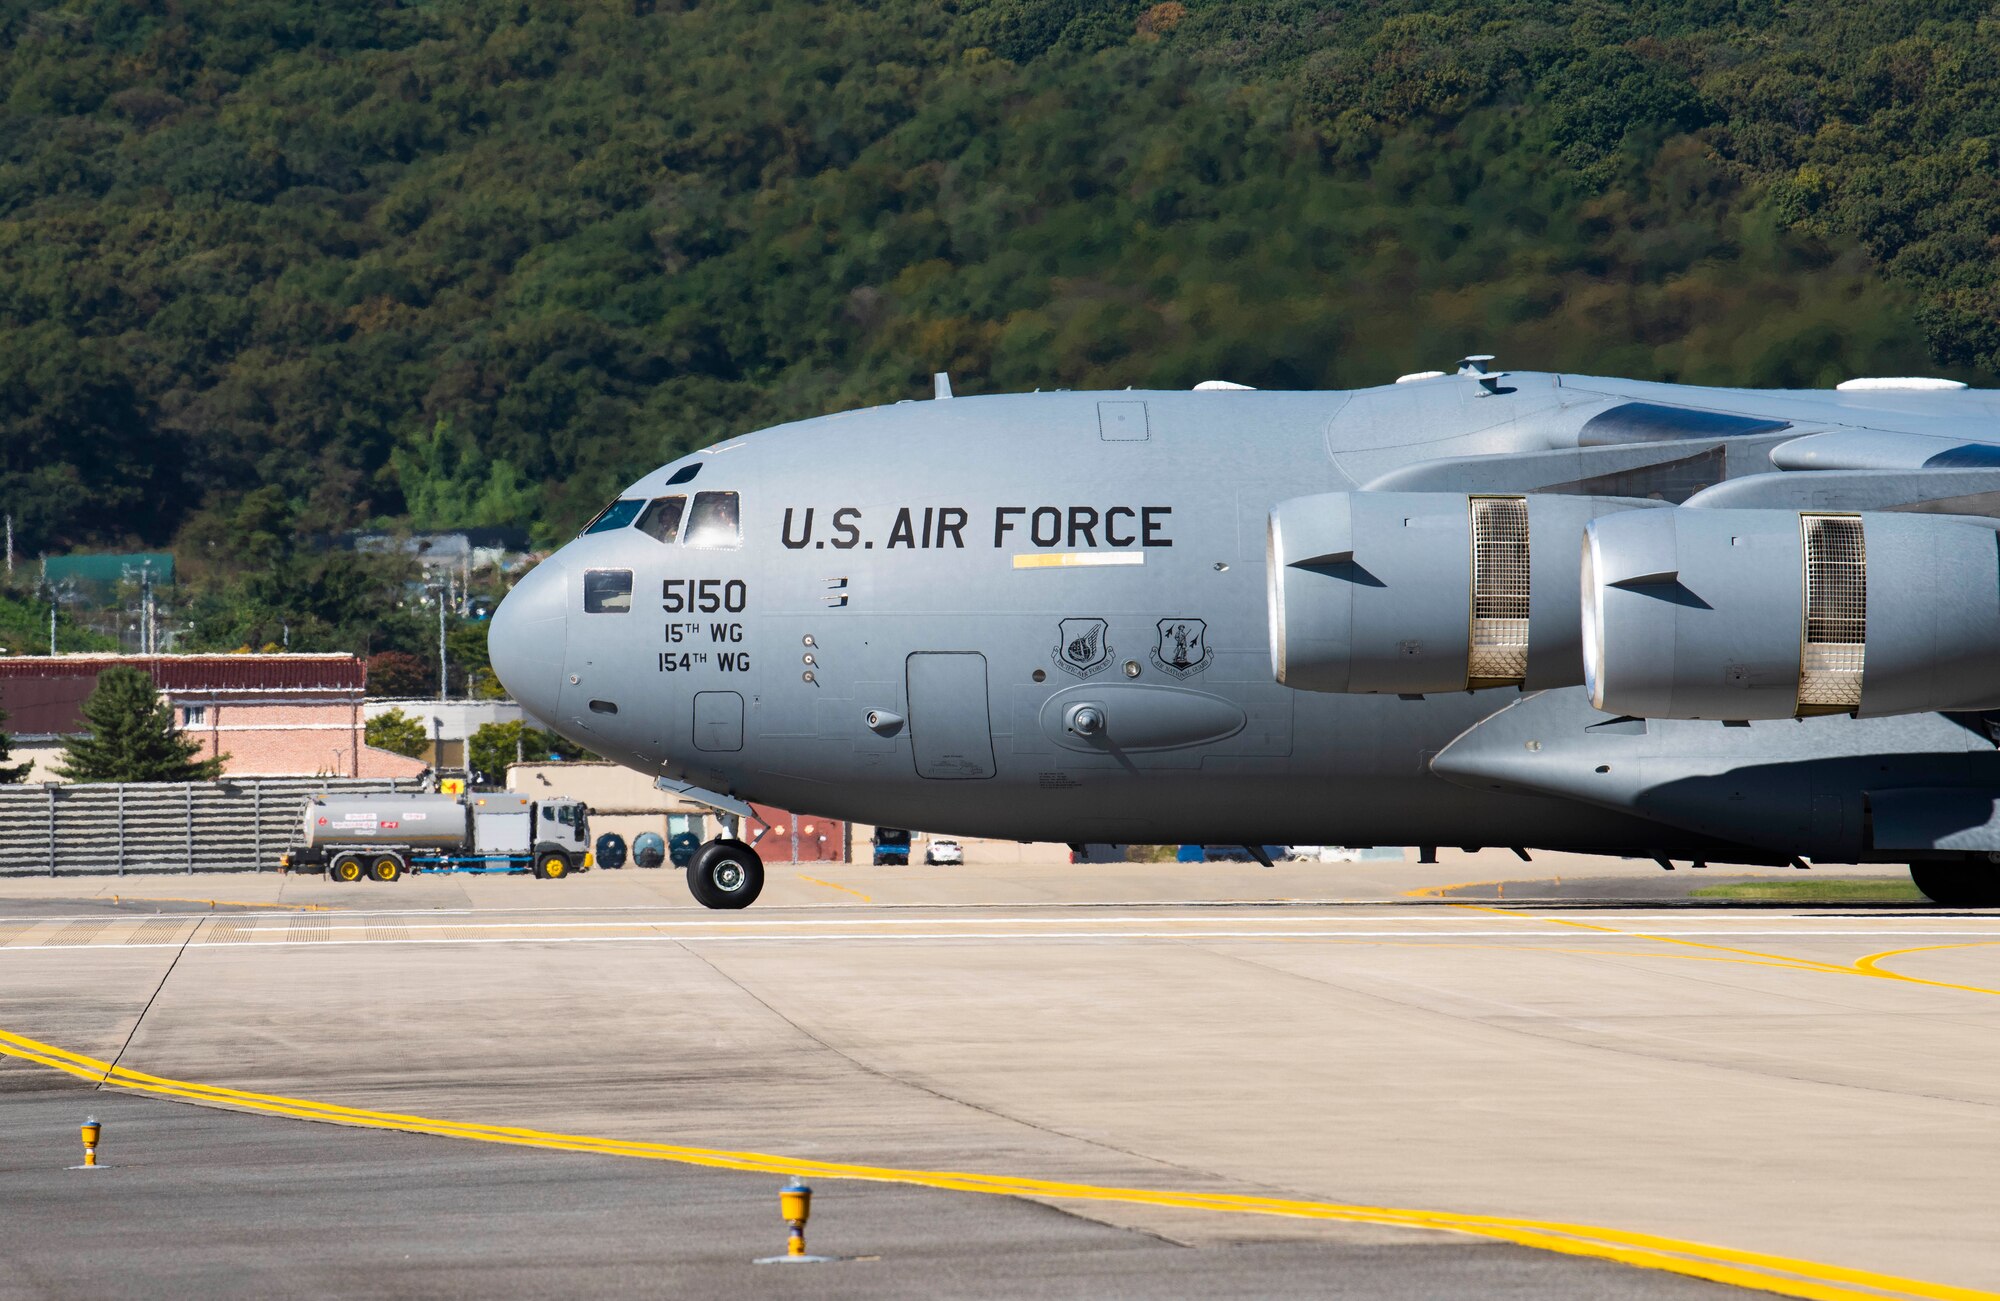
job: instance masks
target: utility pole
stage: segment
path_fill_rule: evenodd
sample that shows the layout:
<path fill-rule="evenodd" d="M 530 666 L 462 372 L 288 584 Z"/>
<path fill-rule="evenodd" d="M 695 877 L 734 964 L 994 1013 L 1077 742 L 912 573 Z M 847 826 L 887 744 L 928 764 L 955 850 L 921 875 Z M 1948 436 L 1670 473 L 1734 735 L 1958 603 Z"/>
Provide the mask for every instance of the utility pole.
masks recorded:
<path fill-rule="evenodd" d="M 157 652 L 156 612 L 150 561 L 146 561 L 141 568 L 141 645 L 144 654 L 152 655 Z"/>
<path fill-rule="evenodd" d="M 44 558 L 44 570 L 43 585 L 50 603 L 49 622 L 49 654 L 54 657 L 58 652 L 58 615 L 60 604 L 65 598 L 74 600 L 75 591 L 73 579 L 60 587 L 46 576 L 46 558 Z"/>
<path fill-rule="evenodd" d="M 438 698 L 441 702 L 447 699 L 446 621 L 447 585 L 440 584 L 438 588 L 438 629 L 439 679 Z"/>
<path fill-rule="evenodd" d="M 5 565 L 7 578 L 11 583 L 14 573 L 14 543 L 13 518 L 11 512 L 5 516 L 5 548 L 6 558 Z"/>

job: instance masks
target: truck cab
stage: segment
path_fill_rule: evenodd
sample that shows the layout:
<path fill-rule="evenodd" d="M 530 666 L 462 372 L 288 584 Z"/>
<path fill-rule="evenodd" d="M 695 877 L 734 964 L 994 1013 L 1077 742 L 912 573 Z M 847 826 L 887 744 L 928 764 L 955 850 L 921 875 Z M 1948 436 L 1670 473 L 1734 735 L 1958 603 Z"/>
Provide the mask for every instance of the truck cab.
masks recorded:
<path fill-rule="evenodd" d="M 559 798 L 537 801 L 533 805 L 532 842 L 538 849 L 549 845 L 557 846 L 578 857 L 578 862 L 589 844 L 588 805 L 573 799 Z"/>
<path fill-rule="evenodd" d="M 544 878 L 558 878 L 591 864 L 587 805 L 570 798 L 531 800 L 502 796 L 481 798 L 474 806 L 475 848 L 478 852 L 528 856 L 531 874 Z"/>

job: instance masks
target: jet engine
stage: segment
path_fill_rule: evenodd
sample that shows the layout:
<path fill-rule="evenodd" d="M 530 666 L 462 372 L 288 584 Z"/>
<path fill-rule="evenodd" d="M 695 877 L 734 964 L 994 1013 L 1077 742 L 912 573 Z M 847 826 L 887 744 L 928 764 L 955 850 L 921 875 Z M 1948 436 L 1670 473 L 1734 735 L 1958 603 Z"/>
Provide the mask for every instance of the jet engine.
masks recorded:
<path fill-rule="evenodd" d="M 1754 720 L 1838 713 L 1873 715 L 1990 708 L 2000 701 L 2000 544 L 1993 521 L 1919 514 L 1748 510 L 1674 509 L 1597 518 L 1585 530 L 1582 585 L 1585 676 L 1591 702 L 1599 710 L 1645 717 Z"/>
<path fill-rule="evenodd" d="M 1576 601 L 1583 525 L 1596 515 L 1665 505 L 1635 499 L 1554 495 L 1361 492 L 1314 495 L 1283 501 L 1271 512 L 1268 539 L 1268 603 L 1274 676 L 1280 684 L 1315 692 L 1417 694 L 1498 686 L 1538 688 L 1574 685 L 1583 680 Z"/>

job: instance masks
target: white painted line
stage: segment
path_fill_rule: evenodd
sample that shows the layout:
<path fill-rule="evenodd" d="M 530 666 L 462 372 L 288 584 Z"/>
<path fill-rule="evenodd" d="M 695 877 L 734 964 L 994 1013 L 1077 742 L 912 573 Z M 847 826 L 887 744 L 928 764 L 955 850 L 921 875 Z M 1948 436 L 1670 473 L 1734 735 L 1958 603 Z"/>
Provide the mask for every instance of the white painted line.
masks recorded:
<path fill-rule="evenodd" d="M 1044 927 L 1063 926 L 1216 925 L 1216 918 L 1157 915 L 1090 917 L 842 917 L 727 920 L 706 913 L 649 920 L 627 919 L 597 922 L 583 920 L 470 922 L 444 924 L 462 927 L 569 928 L 647 925 L 657 927 L 708 929 L 731 926 L 776 929 L 953 926 L 997 926 Z M 2000 935 L 2000 921 L 1988 929 L 1791 928 L 1779 929 L 1750 929 L 1742 927 L 1674 928 L 1648 927 L 1643 930 L 1581 930 L 1578 934 L 1690 936 L 1892 935 Z M 1534 932 L 1519 923 L 1501 927 L 1462 914 L 1412 919 L 1431 924 L 1430 929 L 1396 933 L 1449 935 L 1470 933 L 1465 928 L 1476 921 L 1490 927 L 1490 934 L 1567 934 L 1571 932 Z M 1330 926 L 1381 925 L 1378 917 L 1330 915 L 1303 916 L 1233 917 L 1231 925 L 1313 925 Z M 349 914 L 279 914 L 283 920 L 349 920 Z M 419 929 L 435 928 L 424 923 L 406 922 L 404 926 Z M 330 929 L 360 930 L 364 927 L 333 925 Z M 396 915 L 419 918 L 428 914 L 417 913 Z"/>
<path fill-rule="evenodd" d="M 406 930 L 570 930 L 644 927 L 722 933 L 733 927 L 746 930 L 953 927 L 1041 927 L 1215 926 L 1214 917 L 1134 916 L 1088 917 L 860 917 L 780 918 L 734 921 L 699 915 L 657 919 L 423 922 L 404 920 L 393 923 Z M 1904 937 L 2000 937 L 2000 924 L 1988 929 L 1944 928 L 1815 928 L 1753 929 L 1741 927 L 1534 930 L 1520 924 L 1472 930 L 1472 918 L 1460 915 L 1421 918 L 1427 928 L 1391 931 L 1350 930 L 1346 928 L 1381 924 L 1376 916 L 1289 916 L 1231 918 L 1232 927 L 1314 926 L 1321 930 L 1282 933 L 1370 936 L 1456 937 L 1469 935 L 1583 939 L 1669 937 L 1679 938 Z M 238 935 L 278 934 L 303 921 L 327 933 L 361 933 L 390 923 L 337 924 L 357 920 L 353 914 L 255 914 L 269 923 L 238 928 Z M 155 920 L 252 920 L 252 914 L 203 914 L 188 915 L 85 917 L 72 920 L 143 924 Z M 423 912 L 367 915 L 405 919 L 440 915 Z M 1272 930 L 1226 932 L 1230 934 L 1277 934 Z M 487 914 L 469 912 L 458 915 L 476 918 Z"/>
<path fill-rule="evenodd" d="M 1388 931 L 1339 933 L 1320 930 L 1236 930 L 1113 932 L 1079 931 L 1045 932 L 907 932 L 888 934 L 758 934 L 714 932 L 704 934 L 538 935 L 332 939 L 328 938 L 251 938 L 240 934 L 234 938 L 201 939 L 184 946 L 191 949 L 247 949 L 263 947 L 342 947 L 362 945 L 652 943 L 709 944 L 1016 943 L 1058 940 L 1112 944 L 1159 940 L 1281 940 L 1364 941 L 1387 939 L 1450 941 L 1469 938 L 1505 941 L 1488 946 L 1500 950 L 1518 946 L 1539 949 L 1574 941 L 1647 942 L 1658 936 L 1714 933 L 1708 932 L 1657 932 L 1652 935 L 1605 932 L 1574 934 L 1527 933 L 1513 928 L 1501 931 Z M 90 943 L 78 944 L 0 945 L 0 954 L 182 948 L 181 943 Z M 1812 933 L 1874 939 L 1883 935 L 1935 938 L 1984 938 L 2000 941 L 2000 932 L 1903 932 L 1843 931 Z M 479 930 L 512 928 L 470 926 L 456 929 Z"/>
<path fill-rule="evenodd" d="M 301 904 L 287 905 L 274 901 L 267 908 L 148 913 L 113 905 L 119 912 L 74 915 L 0 916 L 0 924 L 15 923 L 222 917 L 251 919 L 320 916 L 341 918 L 400 917 L 655 913 L 682 917 L 706 915 L 707 911 L 692 905 L 582 905 L 509 908 L 471 907 L 423 907 L 396 909 L 360 909 L 321 904 L 308 910 Z M 1016 901 L 1004 903 L 873 903 L 872 909 L 905 912 L 937 911 L 987 913 L 995 909 L 1076 910 L 1080 912 L 1103 908 L 1141 907 L 1165 909 L 1258 910 L 1296 914 L 1314 908 L 1346 908 L 1429 909 L 1435 905 L 1385 901 L 1283 899 L 1279 900 L 1166 900 L 1138 903 L 1128 900 L 1074 901 Z M 772 912 L 825 911 L 829 905 L 817 904 L 773 904 L 759 910 Z M 129 904 L 152 902 L 142 896 L 125 900 Z M 826 924 L 855 924 L 850 919 Z"/>

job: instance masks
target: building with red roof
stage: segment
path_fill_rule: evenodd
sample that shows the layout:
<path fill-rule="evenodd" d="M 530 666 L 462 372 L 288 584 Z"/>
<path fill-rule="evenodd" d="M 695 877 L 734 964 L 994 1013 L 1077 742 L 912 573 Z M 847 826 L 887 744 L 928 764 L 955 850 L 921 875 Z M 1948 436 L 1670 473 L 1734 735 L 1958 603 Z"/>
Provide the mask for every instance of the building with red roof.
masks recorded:
<path fill-rule="evenodd" d="M 102 671 L 116 665 L 146 671 L 173 709 L 180 729 L 202 743 L 204 755 L 226 754 L 225 772 L 230 777 L 290 776 L 415 777 L 428 768 L 426 762 L 367 746 L 364 731 L 365 664 L 353 655 L 342 654 L 70 655 L 0 658 L 0 705 L 10 717 L 1 726 L 13 737 L 15 758 L 34 761 L 30 781 L 61 780 L 50 770 L 60 759 L 62 738 L 86 730 L 81 710 Z"/>

